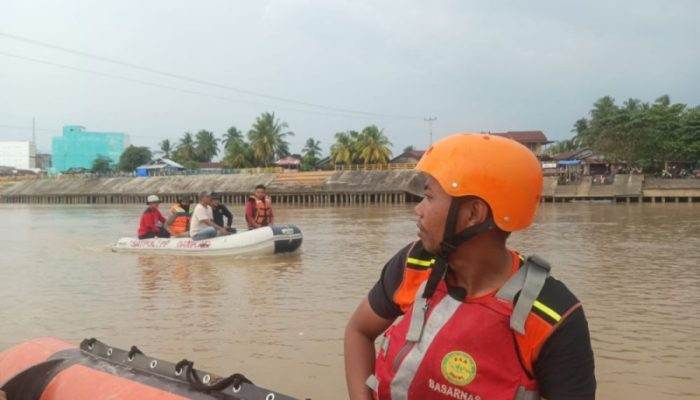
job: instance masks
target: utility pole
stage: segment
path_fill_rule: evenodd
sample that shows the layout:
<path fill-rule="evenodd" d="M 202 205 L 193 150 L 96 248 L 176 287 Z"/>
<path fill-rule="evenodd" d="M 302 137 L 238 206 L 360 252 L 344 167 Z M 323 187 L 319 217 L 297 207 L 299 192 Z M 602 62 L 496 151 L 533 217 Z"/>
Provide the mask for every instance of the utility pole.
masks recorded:
<path fill-rule="evenodd" d="M 426 117 L 428 118 L 424 118 L 424 121 L 428 122 L 429 128 L 429 136 L 430 140 L 429 141 L 429 145 L 432 145 L 433 141 L 433 122 L 438 119 L 435 117 Z"/>

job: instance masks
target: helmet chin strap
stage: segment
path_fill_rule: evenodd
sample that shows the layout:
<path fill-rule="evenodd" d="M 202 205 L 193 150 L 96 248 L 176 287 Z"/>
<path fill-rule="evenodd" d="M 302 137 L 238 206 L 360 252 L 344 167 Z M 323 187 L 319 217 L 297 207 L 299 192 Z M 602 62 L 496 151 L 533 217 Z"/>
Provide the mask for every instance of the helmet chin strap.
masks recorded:
<path fill-rule="evenodd" d="M 426 284 L 423 294 L 423 298 L 431 298 L 435 291 L 439 283 L 444 277 L 448 268 L 448 257 L 453 252 L 462 244 L 474 237 L 489 230 L 493 229 L 495 225 L 491 216 L 481 223 L 468 227 L 459 232 L 455 232 L 457 223 L 460 206 L 463 200 L 459 198 L 453 198 L 449 209 L 442 241 L 440 244 L 440 252 L 437 257 L 436 264 L 431 273 Z"/>

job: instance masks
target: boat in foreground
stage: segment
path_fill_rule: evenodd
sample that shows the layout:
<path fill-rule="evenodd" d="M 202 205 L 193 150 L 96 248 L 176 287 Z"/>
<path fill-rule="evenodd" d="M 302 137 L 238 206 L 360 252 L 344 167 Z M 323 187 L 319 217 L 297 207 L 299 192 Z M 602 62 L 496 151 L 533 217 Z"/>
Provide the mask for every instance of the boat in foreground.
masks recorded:
<path fill-rule="evenodd" d="M 112 251 L 119 252 L 128 252 L 160 254 L 232 255 L 249 254 L 258 254 L 262 255 L 279 253 L 292 252 L 298 249 L 301 245 L 304 236 L 296 225 L 275 225 L 270 227 L 265 227 L 241 232 L 230 235 L 195 241 L 190 238 L 156 238 L 152 239 L 122 238 L 112 246 Z"/>
<path fill-rule="evenodd" d="M 243 400 L 294 400 L 294 398 L 257 386 L 241 374 L 233 374 L 225 378 L 195 369 L 193 362 L 184 359 L 176 364 L 147 356 L 134 346 L 128 351 L 112 347 L 95 339 L 85 339 L 79 347 L 55 338 L 40 338 L 19 344 L 0 353 L 0 388 L 10 400 L 40 399 L 47 400 L 79 399 L 104 400 L 146 399 L 159 400 L 193 399 L 204 400 L 212 399 Z"/>

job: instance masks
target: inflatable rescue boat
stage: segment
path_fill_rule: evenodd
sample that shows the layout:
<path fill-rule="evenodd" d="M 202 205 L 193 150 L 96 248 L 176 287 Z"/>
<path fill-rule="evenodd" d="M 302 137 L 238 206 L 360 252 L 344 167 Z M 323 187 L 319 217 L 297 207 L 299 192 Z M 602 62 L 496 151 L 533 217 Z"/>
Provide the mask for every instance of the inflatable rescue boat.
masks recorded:
<path fill-rule="evenodd" d="M 4 391 L 8 400 L 73 400 L 80 399 L 103 400 L 143 399 L 156 400 L 195 399 L 266 400 L 294 400 L 294 398 L 257 386 L 241 374 L 234 374 L 226 378 L 195 369 L 192 362 L 185 359 L 175 364 L 147 356 L 134 346 L 128 351 L 111 347 L 95 339 L 85 339 L 78 348 L 66 342 L 52 338 L 42 338 L 26 342 L 0 352 L 0 390 Z"/>
<path fill-rule="evenodd" d="M 277 225 L 240 232 L 230 235 L 195 241 L 190 238 L 157 238 L 151 239 L 123 238 L 111 247 L 114 252 L 132 252 L 158 254 L 162 253 L 208 255 L 271 254 L 277 253 L 292 252 L 298 249 L 301 245 L 303 236 L 299 228 L 294 225 Z"/>

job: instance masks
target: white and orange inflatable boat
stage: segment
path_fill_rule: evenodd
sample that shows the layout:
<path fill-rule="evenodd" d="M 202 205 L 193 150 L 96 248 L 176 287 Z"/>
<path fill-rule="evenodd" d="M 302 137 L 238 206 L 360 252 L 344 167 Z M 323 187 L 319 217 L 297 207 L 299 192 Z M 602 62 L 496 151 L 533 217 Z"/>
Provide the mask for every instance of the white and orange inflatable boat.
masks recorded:
<path fill-rule="evenodd" d="M 130 351 L 114 348 L 94 339 L 86 339 L 77 347 L 69 343 L 53 338 L 40 338 L 17 345 L 0 353 L 0 387 L 9 400 L 107 400 L 139 399 L 144 400 L 208 399 L 273 400 L 294 400 L 293 398 L 255 385 L 241 374 L 236 374 L 223 378 L 194 368 L 191 361 L 183 360 L 175 364 L 144 355 L 138 348 L 132 347 Z"/>

